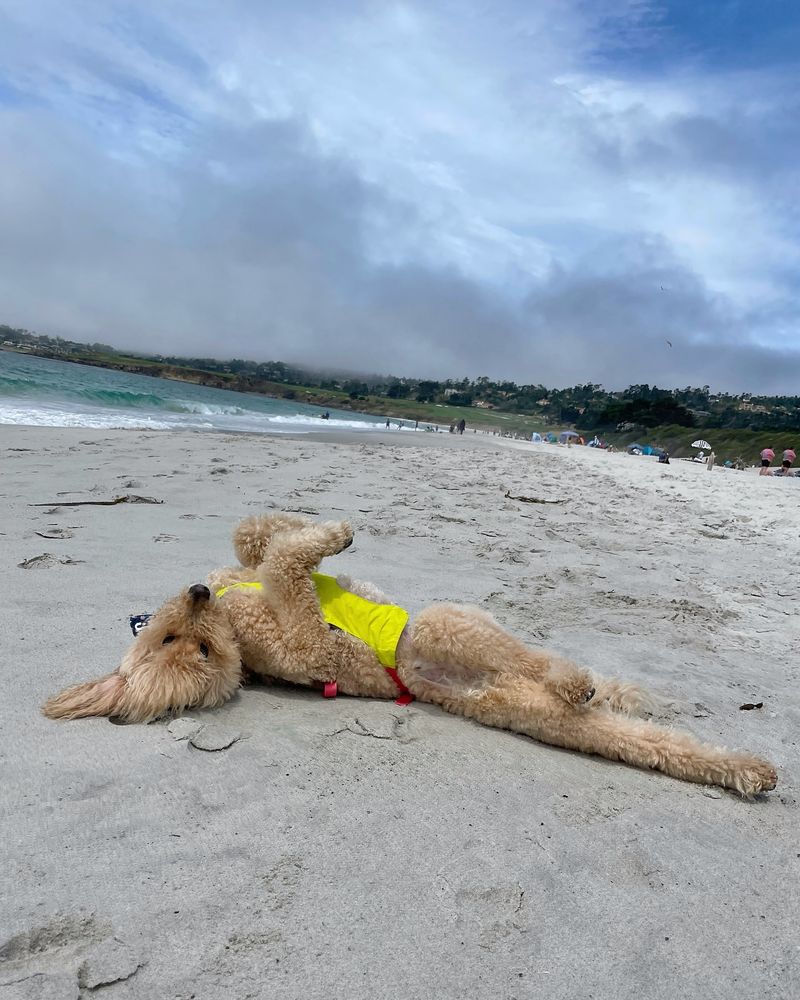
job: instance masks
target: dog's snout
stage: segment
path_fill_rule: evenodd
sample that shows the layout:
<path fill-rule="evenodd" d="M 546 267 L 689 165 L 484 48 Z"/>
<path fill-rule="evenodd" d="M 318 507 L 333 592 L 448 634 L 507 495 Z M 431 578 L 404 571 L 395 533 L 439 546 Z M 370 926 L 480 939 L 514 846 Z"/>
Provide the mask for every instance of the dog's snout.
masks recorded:
<path fill-rule="evenodd" d="M 196 601 L 206 601 L 210 599 L 210 591 L 208 587 L 202 584 L 195 584 L 189 588 L 189 595 Z"/>

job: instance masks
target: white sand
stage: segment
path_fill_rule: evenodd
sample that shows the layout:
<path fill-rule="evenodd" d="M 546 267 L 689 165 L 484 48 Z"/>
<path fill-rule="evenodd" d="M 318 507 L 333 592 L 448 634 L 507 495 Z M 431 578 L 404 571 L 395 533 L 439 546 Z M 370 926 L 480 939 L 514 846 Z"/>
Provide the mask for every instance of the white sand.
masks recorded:
<path fill-rule="evenodd" d="M 800 483 L 704 467 L 473 436 L 386 434 L 344 441 L 0 427 L 3 582 L 0 623 L 3 657 L 0 999 L 102 997 L 215 1000 L 322 998 L 743 998 L 796 996 L 800 977 L 798 871 L 798 580 Z M 97 719 L 56 725 L 38 715 L 38 704 L 65 685 L 113 670 L 129 641 L 127 614 L 147 610 L 230 559 L 229 531 L 241 516 L 273 507 L 349 519 L 357 530 L 355 546 L 329 565 L 375 582 L 413 611 L 435 597 L 483 605 L 520 634 L 601 671 L 640 680 L 680 702 L 674 721 L 711 740 L 765 754 L 779 763 L 779 788 L 758 802 L 542 745 L 413 704 L 410 708 L 273 687 L 245 690 L 223 709 L 193 716 L 247 737 L 216 754 L 174 740 L 165 723 L 122 727 Z M 37 501 L 110 498 L 122 492 L 162 498 L 162 506 L 31 507 Z M 544 506 L 505 500 L 504 491 L 568 503 Z M 24 570 L 17 564 L 45 552 L 56 558 Z M 58 527 L 72 537 L 42 539 Z"/>

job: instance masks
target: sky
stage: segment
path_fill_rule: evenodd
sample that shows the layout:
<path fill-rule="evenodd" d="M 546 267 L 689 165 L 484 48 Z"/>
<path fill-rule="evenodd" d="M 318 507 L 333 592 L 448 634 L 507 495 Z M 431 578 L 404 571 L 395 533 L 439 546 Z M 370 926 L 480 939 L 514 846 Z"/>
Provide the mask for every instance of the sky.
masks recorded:
<path fill-rule="evenodd" d="M 402 3 L 355 0 L 0 0 L 0 324 L 146 352 L 287 361 L 314 366 L 427 378 L 491 377 L 555 387 L 593 382 L 614 390 L 635 383 L 800 395 L 800 5 L 792 0 L 432 0 Z"/>

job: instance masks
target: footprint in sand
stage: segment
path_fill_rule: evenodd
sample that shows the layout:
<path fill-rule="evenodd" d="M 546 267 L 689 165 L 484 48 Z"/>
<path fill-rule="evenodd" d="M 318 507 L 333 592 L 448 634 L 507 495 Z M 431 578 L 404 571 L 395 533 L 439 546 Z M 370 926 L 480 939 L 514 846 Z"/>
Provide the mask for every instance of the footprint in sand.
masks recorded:
<path fill-rule="evenodd" d="M 92 990 L 131 978 L 145 963 L 123 940 L 110 936 L 109 929 L 100 925 L 92 915 L 58 915 L 48 923 L 17 935 L 0 944 L 0 986 L 16 986 L 19 990 L 14 996 L 40 1000 L 77 998 L 81 989 Z"/>

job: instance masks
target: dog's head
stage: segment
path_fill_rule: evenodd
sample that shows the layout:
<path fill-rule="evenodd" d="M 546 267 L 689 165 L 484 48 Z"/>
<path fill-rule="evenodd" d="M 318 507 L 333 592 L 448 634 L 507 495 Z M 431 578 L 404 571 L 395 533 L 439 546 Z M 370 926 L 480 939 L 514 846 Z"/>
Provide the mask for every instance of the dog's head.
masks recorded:
<path fill-rule="evenodd" d="M 241 676 L 240 656 L 233 632 L 222 608 L 205 585 L 195 584 L 186 591 L 165 603 L 139 633 L 116 671 L 100 679 L 68 688 L 45 703 L 42 710 L 46 716 L 56 719 L 72 719 L 89 716 L 115 716 L 130 722 L 148 721 L 172 710 L 219 705 L 228 699 L 240 684 Z"/>

